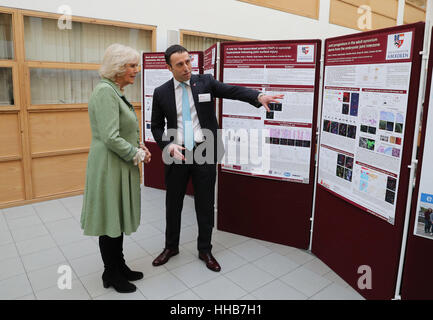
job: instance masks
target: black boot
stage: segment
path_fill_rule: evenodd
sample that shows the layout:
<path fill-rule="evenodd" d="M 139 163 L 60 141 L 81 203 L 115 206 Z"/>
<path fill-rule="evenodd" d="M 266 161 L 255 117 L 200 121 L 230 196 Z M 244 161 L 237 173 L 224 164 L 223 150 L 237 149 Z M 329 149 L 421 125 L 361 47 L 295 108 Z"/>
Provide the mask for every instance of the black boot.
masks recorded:
<path fill-rule="evenodd" d="M 123 253 L 123 232 L 120 237 L 116 238 L 118 243 L 119 251 L 119 260 L 120 270 L 124 277 L 129 281 L 134 281 L 139 280 L 143 278 L 143 273 L 141 272 L 129 270 L 131 269 L 126 265 Z"/>
<path fill-rule="evenodd" d="M 130 293 L 136 291 L 136 285 L 129 283 L 125 276 L 121 273 L 121 267 L 119 263 L 119 249 L 117 243 L 119 238 L 112 238 L 108 236 L 99 236 L 99 245 L 103 262 L 104 262 L 104 271 L 102 277 L 104 289 L 113 286 L 116 291 L 120 293 Z"/>

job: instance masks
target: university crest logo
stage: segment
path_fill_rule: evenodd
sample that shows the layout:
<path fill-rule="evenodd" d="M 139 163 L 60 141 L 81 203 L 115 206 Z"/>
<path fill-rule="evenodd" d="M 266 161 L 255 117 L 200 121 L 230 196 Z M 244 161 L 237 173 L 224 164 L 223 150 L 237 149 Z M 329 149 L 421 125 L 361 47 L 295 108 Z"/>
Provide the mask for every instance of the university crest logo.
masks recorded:
<path fill-rule="evenodd" d="M 398 48 L 399 48 L 403 45 L 404 41 L 404 34 L 398 34 L 394 35 L 394 45 Z"/>
<path fill-rule="evenodd" d="M 309 47 L 302 47 L 302 51 L 306 56 L 309 52 Z"/>

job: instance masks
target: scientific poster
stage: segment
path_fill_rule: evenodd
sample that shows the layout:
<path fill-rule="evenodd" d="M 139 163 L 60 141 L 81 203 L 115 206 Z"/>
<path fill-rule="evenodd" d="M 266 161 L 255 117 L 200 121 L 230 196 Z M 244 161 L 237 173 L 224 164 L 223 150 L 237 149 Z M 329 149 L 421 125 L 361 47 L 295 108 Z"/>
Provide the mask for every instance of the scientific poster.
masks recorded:
<path fill-rule="evenodd" d="M 416 214 L 416 219 L 414 229 L 414 234 L 423 237 L 430 239 L 433 239 L 433 225 L 432 221 L 433 217 L 433 170 L 431 170 L 431 165 L 433 162 L 433 146 L 431 142 L 433 141 L 433 112 L 429 111 L 425 129 L 425 138 L 424 151 L 422 161 L 422 170 L 420 176 L 420 183 Z M 433 86 L 431 86 L 430 91 L 429 110 L 433 105 Z"/>
<path fill-rule="evenodd" d="M 325 53 L 324 91 L 323 98 L 318 183 L 324 187 L 355 205 L 393 224 L 395 216 L 402 152 L 403 147 L 411 69 L 411 65 L 414 28 L 404 32 L 392 33 L 380 33 L 373 35 L 339 39 L 331 39 L 326 42 Z"/>
<path fill-rule="evenodd" d="M 203 64 L 204 74 L 211 74 L 215 79 L 216 77 L 216 73 L 217 53 L 217 44 L 215 44 L 210 47 L 204 51 L 204 59 Z"/>
<path fill-rule="evenodd" d="M 245 86 L 272 95 L 285 95 L 280 103 L 270 103 L 270 113 L 263 108 L 257 109 L 246 103 L 234 100 L 223 99 L 222 110 L 222 127 L 227 134 L 224 141 L 226 153 L 222 163 L 222 171 L 241 174 L 251 175 L 267 178 L 308 184 L 310 180 L 310 161 L 313 132 L 314 94 L 316 82 L 316 61 L 317 47 L 316 43 L 268 42 L 267 43 L 231 44 L 224 44 L 222 51 L 223 59 L 223 81 L 228 84 Z"/>
<path fill-rule="evenodd" d="M 144 108 L 144 129 L 145 142 L 155 142 L 151 130 L 151 120 L 153 96 L 154 89 L 161 85 L 172 78 L 172 73 L 167 69 L 165 60 L 164 53 L 144 53 L 143 56 L 142 66 L 143 70 L 143 86 L 144 94 L 143 92 L 144 102 L 143 104 Z"/>

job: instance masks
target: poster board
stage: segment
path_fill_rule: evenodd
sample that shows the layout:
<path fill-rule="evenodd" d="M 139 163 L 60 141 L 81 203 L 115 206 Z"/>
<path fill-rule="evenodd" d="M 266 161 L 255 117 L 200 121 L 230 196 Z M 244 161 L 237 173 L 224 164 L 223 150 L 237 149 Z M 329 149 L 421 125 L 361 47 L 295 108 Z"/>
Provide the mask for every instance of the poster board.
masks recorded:
<path fill-rule="evenodd" d="M 167 68 L 163 52 L 142 53 L 142 86 L 143 90 L 142 97 L 142 101 L 143 127 L 143 140 L 152 155 L 152 161 L 148 164 L 144 166 L 144 186 L 161 189 L 165 189 L 164 178 L 164 166 L 162 158 L 162 151 L 156 143 L 151 132 L 151 119 L 152 111 L 153 93 L 156 88 L 172 78 L 172 74 Z M 200 51 L 190 51 L 191 61 L 192 73 L 197 74 L 202 73 L 203 61 L 203 53 Z M 192 195 L 193 191 L 191 182 L 188 183 L 187 194 Z"/>
<path fill-rule="evenodd" d="M 432 207 L 433 181 L 432 171 L 430 166 L 433 161 L 433 146 L 431 142 L 433 139 L 432 135 L 433 131 L 433 113 L 429 110 L 432 106 L 433 90 L 432 82 L 433 74 L 433 42 L 431 42 L 427 76 L 427 81 L 425 95 L 425 103 L 422 116 L 422 128 L 419 148 L 418 153 L 418 162 L 415 185 L 412 201 L 409 229 L 402 280 L 401 295 L 402 299 L 433 299 L 433 278 L 428 276 L 428 271 L 433 269 L 433 256 L 429 254 L 433 249 L 433 235 L 431 234 L 432 228 L 427 231 L 425 211 Z"/>
<path fill-rule="evenodd" d="M 396 283 L 408 189 L 412 148 L 418 95 L 421 58 L 419 54 L 423 45 L 424 23 L 413 24 L 327 39 L 325 45 L 324 83 L 319 154 L 318 185 L 316 192 L 312 251 L 364 297 L 372 299 L 393 299 Z M 358 271 L 360 266 L 368 266 L 373 272 L 374 285 L 372 289 L 362 289 L 358 285 L 359 276 Z M 355 140 L 349 136 L 327 131 L 328 121 L 356 126 Z M 397 120 L 397 113 L 402 113 L 404 120 L 401 132 L 395 130 L 397 121 L 392 126 L 382 112 L 393 113 Z M 361 191 L 366 176 L 375 182 L 373 190 L 360 195 L 352 190 Z M 399 156 L 381 154 L 380 145 L 400 148 Z M 352 93 L 359 94 L 357 115 L 351 114 Z M 352 164 L 352 182 L 338 168 L 349 169 Z M 360 140 L 365 138 L 374 141 L 369 148 Z M 343 112 L 345 104 L 349 104 L 348 115 Z M 387 198 L 393 192 L 393 203 Z M 403 80 L 407 82 L 406 87 L 400 84 Z M 397 137 L 401 139 L 400 143 L 395 143 Z M 376 120 L 369 123 L 368 119 Z M 341 72 L 335 72 L 339 67 Z M 342 115 L 336 115 L 340 110 Z M 395 179 L 390 182 L 389 177 Z"/>
<path fill-rule="evenodd" d="M 218 44 L 217 43 L 211 46 L 203 52 L 203 73 L 206 74 L 211 74 L 216 80 L 217 70 L 217 48 Z"/>
<path fill-rule="evenodd" d="M 223 172 L 243 174 L 257 177 L 309 184 L 310 180 L 310 159 L 312 149 L 314 101 L 315 75 L 317 59 L 317 43 L 310 43 L 267 42 L 255 43 L 225 44 L 221 53 L 223 57 L 222 79 L 226 83 L 245 86 L 272 95 L 284 94 L 281 103 L 270 103 L 271 112 L 267 112 L 264 108 L 255 109 L 246 103 L 235 100 L 224 100 L 222 106 L 222 129 L 234 131 L 232 135 L 228 131 L 225 146 L 226 153 L 221 166 Z M 236 154 L 230 150 L 242 149 L 246 145 L 250 148 L 250 159 L 236 158 Z M 255 162 L 252 158 L 254 139 L 258 140 L 257 147 L 260 161 Z"/>
<path fill-rule="evenodd" d="M 310 221 L 313 194 L 314 160 L 315 143 L 313 129 L 316 125 L 319 85 L 321 40 L 295 40 L 283 41 L 226 42 L 221 44 L 221 64 L 220 77 L 224 83 L 246 86 L 270 94 L 285 94 L 281 103 L 275 103 L 270 106 L 272 110 L 269 115 L 264 108 L 257 109 L 250 105 L 239 101 L 223 99 L 219 105 L 221 125 L 224 130 L 246 129 L 249 134 L 254 130 L 264 132 L 265 136 L 258 137 L 255 141 L 261 143 L 262 149 L 267 146 L 270 153 L 264 161 L 268 160 L 269 168 L 252 167 L 222 162 L 219 171 L 218 196 L 218 229 L 304 249 L 308 248 L 310 231 Z M 242 136 L 235 134 L 233 141 L 238 143 L 238 150 L 242 147 Z M 226 160 L 230 158 L 230 146 L 226 140 Z M 234 136 L 224 135 L 230 139 Z M 253 134 L 250 142 L 254 142 Z"/>

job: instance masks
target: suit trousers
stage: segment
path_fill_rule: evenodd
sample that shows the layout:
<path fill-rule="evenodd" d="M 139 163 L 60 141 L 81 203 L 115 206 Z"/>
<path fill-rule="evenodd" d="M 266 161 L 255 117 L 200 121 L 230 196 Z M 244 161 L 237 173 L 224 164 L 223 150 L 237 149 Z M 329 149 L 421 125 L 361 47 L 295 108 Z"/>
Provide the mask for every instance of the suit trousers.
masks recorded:
<path fill-rule="evenodd" d="M 211 252 L 212 247 L 211 242 L 212 230 L 214 226 L 214 196 L 216 177 L 216 164 L 197 164 L 195 161 L 190 164 L 175 164 L 165 165 L 166 203 L 166 239 L 165 248 L 174 250 L 178 249 L 179 243 L 181 224 L 181 215 L 183 206 L 183 202 L 187 187 L 190 177 L 192 181 L 194 192 L 194 198 L 195 208 L 198 226 L 198 232 L 197 247 L 198 251 L 204 253 Z"/>

